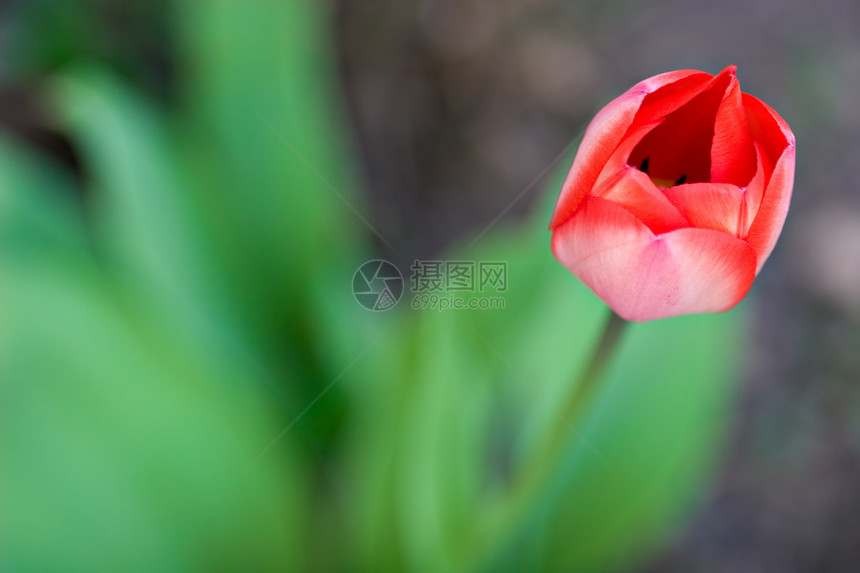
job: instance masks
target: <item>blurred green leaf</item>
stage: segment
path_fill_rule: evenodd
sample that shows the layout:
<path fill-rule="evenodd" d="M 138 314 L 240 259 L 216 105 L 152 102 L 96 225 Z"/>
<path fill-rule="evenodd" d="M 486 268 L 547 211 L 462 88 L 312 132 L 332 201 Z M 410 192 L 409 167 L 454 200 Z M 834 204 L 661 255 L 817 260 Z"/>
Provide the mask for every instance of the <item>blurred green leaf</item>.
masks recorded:
<path fill-rule="evenodd" d="M 548 519 L 539 543 L 547 549 L 543 566 L 550 570 L 602 571 L 623 566 L 666 535 L 698 497 L 718 453 L 735 392 L 742 341 L 741 312 L 735 311 L 721 315 L 690 316 L 631 326 L 594 405 L 582 423 L 582 430 L 607 462 L 595 463 L 592 453 L 580 445 L 573 448 L 547 491 L 542 510 Z"/>
<path fill-rule="evenodd" d="M 82 151 L 84 168 L 94 187 L 92 211 L 99 249 L 111 274 L 136 302 L 153 314 L 172 323 L 168 331 L 182 338 L 185 345 L 199 345 L 201 354 L 220 356 L 224 349 L 241 344 L 236 339 L 238 331 L 212 252 L 175 161 L 176 154 L 161 118 L 146 104 L 105 74 L 94 68 L 80 68 L 61 76 L 53 85 L 52 97 L 56 111 Z"/>
<path fill-rule="evenodd" d="M 4 461 L 0 502 L 4 570 L 162 571 L 228 569 L 281 570 L 296 565 L 301 549 L 295 541 L 303 512 L 297 471 L 281 456 L 254 464 L 254 456 L 278 429 L 253 385 L 224 378 L 230 374 L 183 360 L 181 352 L 140 324 L 104 275 L 75 241 L 73 213 L 44 185 L 46 168 L 23 154 L 4 145 L 0 159 L 2 173 L 0 192 L 4 205 L 22 206 L 3 229 L 18 240 L 4 240 L 0 252 L 0 393 L 0 446 Z M 25 209 L 38 196 L 42 210 Z"/>
<path fill-rule="evenodd" d="M 198 174 L 201 192 L 221 242 L 218 247 L 251 308 L 263 324 L 286 320 L 303 323 L 301 303 L 308 291 L 308 284 L 321 266 L 345 265 L 354 268 L 366 231 L 356 214 L 367 211 L 355 192 L 354 165 L 346 152 L 350 147 L 336 98 L 328 7 L 321 3 L 263 0 L 251 3 L 235 2 L 204 3 L 188 1 L 178 3 L 185 100 L 198 164 L 205 165 L 205 171 Z"/>
<path fill-rule="evenodd" d="M 459 556 L 468 540 L 463 535 L 486 477 L 483 468 L 488 464 L 486 431 L 492 401 L 488 373 L 481 360 L 484 354 L 481 343 L 467 327 L 441 314 L 422 315 L 415 343 L 417 350 L 406 397 L 400 407 L 401 416 L 397 436 L 396 489 L 398 529 L 408 570 L 457 570 Z"/>
<path fill-rule="evenodd" d="M 74 199 L 76 190 L 66 174 L 50 164 L 37 160 L 14 145 L 5 137 L 0 137 L 0 251 L 5 257 L 24 262 L 34 257 L 50 256 L 76 259 L 86 255 L 89 247 L 87 234 L 82 223 L 82 214 Z"/>
<path fill-rule="evenodd" d="M 337 97 L 328 6 L 315 2 L 278 1 L 201 3 L 186 0 L 175 4 L 183 109 L 182 156 L 189 167 L 195 202 L 201 210 L 222 277 L 246 323 L 255 348 L 263 353 L 265 363 L 285 385 L 287 420 L 302 411 L 361 350 L 365 335 L 373 329 L 349 292 L 352 276 L 367 249 L 369 230 L 361 221 L 368 218 L 356 184 L 351 149 Z M 344 409 L 341 391 L 336 387 L 310 411 L 296 430 L 311 450 L 318 451 L 337 433 Z"/>
<path fill-rule="evenodd" d="M 163 97 L 170 89 L 170 72 L 167 63 L 172 45 L 165 16 L 170 0 L 129 0 L 119 3 L 108 0 L 84 0 L 77 2 L 58 2 L 54 0 L 29 0 L 25 2 L 6 3 L 3 7 L 4 22 L 7 30 L 4 41 L 8 54 L 15 54 L 4 61 L 4 80 L 6 74 L 21 83 L 40 82 L 45 76 L 83 62 L 98 61 L 104 67 L 108 67 L 131 83 Z"/>
<path fill-rule="evenodd" d="M 349 531 L 344 548 L 353 569 L 372 571 L 402 571 L 404 557 L 400 539 L 401 531 L 395 494 L 399 481 L 396 457 L 398 442 L 395 438 L 404 415 L 403 405 L 409 394 L 410 380 L 416 347 L 415 324 L 405 316 L 380 316 L 381 331 L 374 336 L 363 338 L 366 350 L 346 375 L 342 385 L 349 394 L 352 411 L 344 429 L 339 462 L 337 488 L 345 507 L 345 521 Z"/>
<path fill-rule="evenodd" d="M 48 0 L 35 0 L 15 6 L 18 18 L 14 22 L 18 25 L 12 27 L 11 42 L 17 57 L 9 59 L 12 71 L 17 76 L 35 76 L 68 64 L 78 58 L 92 58 L 100 41 L 104 43 L 105 37 L 102 31 L 96 23 L 92 4 L 86 2 L 64 3 L 52 2 Z"/>

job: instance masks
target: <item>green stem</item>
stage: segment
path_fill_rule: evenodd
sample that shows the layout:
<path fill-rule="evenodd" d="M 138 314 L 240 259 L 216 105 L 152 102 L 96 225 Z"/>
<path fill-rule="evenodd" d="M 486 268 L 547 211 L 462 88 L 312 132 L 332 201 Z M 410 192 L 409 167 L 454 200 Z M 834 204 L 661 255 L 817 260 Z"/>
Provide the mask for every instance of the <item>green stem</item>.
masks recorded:
<path fill-rule="evenodd" d="M 552 424 L 543 443 L 539 444 L 535 452 L 524 461 L 506 489 L 490 508 L 487 526 L 479 537 L 477 555 L 485 557 L 514 532 L 516 526 L 526 515 L 535 495 L 550 478 L 561 462 L 564 450 L 575 439 L 583 439 L 574 428 L 573 421 L 580 422 L 581 412 L 601 381 L 618 345 L 627 322 L 611 311 L 599 341 L 586 367 L 562 409 L 555 410 Z"/>
<path fill-rule="evenodd" d="M 602 379 L 617 347 L 627 322 L 611 310 L 600 339 L 585 370 L 567 400 L 564 409 L 560 410 L 560 419 L 555 424 L 555 430 L 560 433 L 562 437 L 569 437 L 569 427 L 562 422 L 570 422 L 578 419 L 581 408 L 585 405 L 595 388 Z M 566 429 L 568 436 L 564 436 Z"/>

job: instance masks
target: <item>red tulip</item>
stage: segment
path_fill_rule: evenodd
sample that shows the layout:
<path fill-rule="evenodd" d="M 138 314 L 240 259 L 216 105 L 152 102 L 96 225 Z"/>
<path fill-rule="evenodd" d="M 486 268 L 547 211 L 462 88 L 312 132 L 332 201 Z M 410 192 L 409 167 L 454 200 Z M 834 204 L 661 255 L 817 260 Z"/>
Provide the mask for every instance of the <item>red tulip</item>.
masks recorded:
<path fill-rule="evenodd" d="M 561 191 L 551 222 L 553 252 L 556 258 L 625 320 L 644 321 L 692 313 L 723 312 L 743 299 L 773 248 L 785 221 L 793 184 L 795 161 L 795 138 L 786 122 L 764 102 L 741 91 L 732 65 L 716 76 L 693 70 L 669 72 L 645 80 L 605 106 L 589 124 Z"/>

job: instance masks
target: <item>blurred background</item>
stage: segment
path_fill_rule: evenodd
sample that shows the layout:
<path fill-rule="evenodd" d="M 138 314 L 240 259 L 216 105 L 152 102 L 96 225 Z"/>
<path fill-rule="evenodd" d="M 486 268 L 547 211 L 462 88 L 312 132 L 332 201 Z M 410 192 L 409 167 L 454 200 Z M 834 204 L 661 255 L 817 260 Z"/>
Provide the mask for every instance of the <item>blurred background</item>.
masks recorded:
<path fill-rule="evenodd" d="M 498 362 L 484 344 L 434 347 L 442 337 L 456 340 L 462 325 L 436 320 L 370 320 L 346 290 L 357 262 L 380 256 L 407 270 L 414 259 L 437 259 L 487 238 L 484 254 L 511 260 L 511 281 L 526 274 L 550 311 L 573 287 L 562 271 L 550 285 L 530 259 L 548 254 L 547 210 L 584 126 L 601 106 L 646 76 L 690 67 L 713 73 L 736 63 L 742 89 L 771 104 L 792 126 L 799 146 L 794 198 L 781 240 L 743 306 L 743 332 L 672 322 L 665 332 L 721 348 L 727 334 L 743 353 L 716 351 L 694 367 L 732 360 L 741 371 L 739 387 L 679 377 L 695 403 L 664 442 L 653 440 L 653 466 L 699 443 L 675 447 L 676 436 L 719 426 L 690 474 L 666 474 L 664 498 L 692 483 L 683 508 L 641 510 L 666 527 L 638 520 L 624 536 L 648 538 L 649 550 L 626 550 L 618 529 L 594 537 L 594 556 L 575 566 L 546 547 L 601 526 L 558 518 L 552 536 L 538 524 L 509 548 L 552 570 L 620 570 L 645 573 L 857 571 L 860 559 L 860 202 L 855 170 L 860 145 L 860 5 L 849 0 L 654 1 L 470 0 L 260 1 L 261 8 L 243 9 L 242 3 L 144 2 L 18 0 L 0 5 L 1 251 L 3 404 L 0 431 L 6 496 L 1 498 L 0 545 L 1 570 L 109 570 L 135 563 L 144 570 L 436 570 L 457 561 L 448 541 L 425 540 L 428 521 L 450 535 L 463 516 L 419 507 L 426 494 L 415 457 L 396 453 L 413 436 L 399 415 L 422 417 L 434 379 L 479 381 L 458 395 L 466 429 L 479 419 L 494 430 L 505 458 L 522 395 L 493 386 L 501 378 L 481 365 Z M 455 501 L 467 508 L 473 479 L 457 465 L 481 449 L 459 434 L 445 439 L 468 442 L 450 464 Z M 482 332 L 517 331 L 534 309 L 511 299 L 509 319 L 476 323 Z M 571 312 L 589 340 L 597 331 L 600 309 L 579 292 Z M 601 425 L 636 429 L 633 418 L 606 416 L 592 423 L 599 449 Z M 391 330 L 400 337 L 376 357 L 372 345 Z M 588 481 L 580 451 L 567 476 Z M 635 484 L 651 476 L 647 461 L 630 474 Z M 515 337 L 500 337 L 503 355 L 516 354 Z M 585 514 L 612 521 L 606 512 L 601 500 Z M 516 249 L 524 228 L 536 250 Z M 504 551 L 485 570 L 503 570 Z M 415 444 L 436 444 L 418 431 Z M 335 539 L 347 558 L 328 548 Z M 385 450 L 392 434 L 403 443 Z"/>

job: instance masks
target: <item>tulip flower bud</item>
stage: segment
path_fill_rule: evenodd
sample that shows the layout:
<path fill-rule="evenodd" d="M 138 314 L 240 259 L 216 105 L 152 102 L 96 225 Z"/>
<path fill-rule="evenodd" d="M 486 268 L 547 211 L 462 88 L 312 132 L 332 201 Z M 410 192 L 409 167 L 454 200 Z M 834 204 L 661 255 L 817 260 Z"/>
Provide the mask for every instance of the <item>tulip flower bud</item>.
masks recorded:
<path fill-rule="evenodd" d="M 764 102 L 741 91 L 732 65 L 716 76 L 693 70 L 669 72 L 645 80 L 605 106 L 589 124 L 560 193 L 550 226 L 554 256 L 620 316 L 631 321 L 645 321 L 684 314 L 718 312 L 730 309 L 744 297 L 771 252 L 784 224 L 793 185 L 795 161 L 795 138 L 786 122 Z"/>

